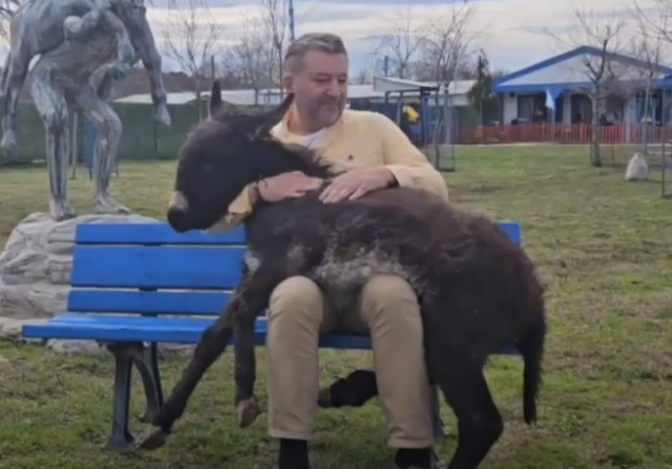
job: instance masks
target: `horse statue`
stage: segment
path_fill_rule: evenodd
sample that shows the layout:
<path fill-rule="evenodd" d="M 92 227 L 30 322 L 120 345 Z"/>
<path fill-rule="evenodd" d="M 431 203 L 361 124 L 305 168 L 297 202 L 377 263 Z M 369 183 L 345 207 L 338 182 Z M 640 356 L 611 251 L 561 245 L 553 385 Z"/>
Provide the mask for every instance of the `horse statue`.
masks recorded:
<path fill-rule="evenodd" d="M 0 108 L 3 134 L 0 147 L 9 151 L 17 151 L 16 120 L 19 95 L 33 58 L 40 56 L 32 70 L 31 95 L 47 132 L 46 155 L 51 193 L 50 212 L 57 221 L 77 216 L 68 200 L 67 191 L 68 149 L 69 141 L 68 116 L 73 110 L 94 123 L 97 133 L 94 151 L 94 172 L 95 192 L 93 206 L 93 213 L 126 214 L 131 212 L 109 194 L 109 186 L 122 131 L 122 125 L 116 113 L 102 98 L 108 94 L 112 80 L 123 78 L 140 59 L 149 75 L 155 120 L 169 127 L 171 119 L 166 106 L 166 95 L 162 75 L 161 62 L 147 18 L 143 0 L 28 0 L 21 4 L 10 21 L 10 47 L 0 79 Z M 90 77 L 102 68 L 106 70 L 99 85 L 94 85 Z"/>

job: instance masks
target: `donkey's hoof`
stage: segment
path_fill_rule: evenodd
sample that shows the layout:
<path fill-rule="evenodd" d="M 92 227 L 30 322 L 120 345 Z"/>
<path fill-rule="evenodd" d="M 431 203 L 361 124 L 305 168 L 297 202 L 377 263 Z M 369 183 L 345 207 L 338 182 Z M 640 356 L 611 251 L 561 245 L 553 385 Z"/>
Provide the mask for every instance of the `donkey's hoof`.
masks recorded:
<path fill-rule="evenodd" d="M 318 399 L 318 406 L 321 408 L 332 408 L 331 388 L 329 387 L 319 390 Z"/>
<path fill-rule="evenodd" d="M 257 398 L 253 396 L 249 399 L 240 401 L 237 405 L 237 418 L 238 424 L 240 428 L 245 428 L 252 424 L 261 413 Z"/>
<path fill-rule="evenodd" d="M 142 450 L 153 451 L 165 445 L 166 442 L 169 435 L 161 430 L 160 429 L 155 431 L 151 434 L 145 438 L 139 443 L 138 448 Z"/>

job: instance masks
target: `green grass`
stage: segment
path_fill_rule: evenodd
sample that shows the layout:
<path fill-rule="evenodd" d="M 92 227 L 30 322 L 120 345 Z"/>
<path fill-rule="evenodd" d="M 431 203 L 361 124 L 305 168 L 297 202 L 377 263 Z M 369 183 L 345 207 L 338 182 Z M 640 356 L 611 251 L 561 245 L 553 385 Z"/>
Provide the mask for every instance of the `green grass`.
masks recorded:
<path fill-rule="evenodd" d="M 482 466 L 486 469 L 525 469 L 672 468 L 672 449 L 668 433 L 672 427 L 672 231 L 672 202 L 660 200 L 658 183 L 623 183 L 623 167 L 589 168 L 587 150 L 576 147 L 501 147 L 493 148 L 458 148 L 458 172 L 446 176 L 455 204 L 491 214 L 498 219 L 518 219 L 524 224 L 524 244 L 547 284 L 550 327 L 539 426 L 534 430 L 521 423 L 521 364 L 516 357 L 494 357 L 487 369 L 488 380 L 506 421 L 506 432 Z M 156 469 L 273 468 L 276 444 L 267 437 L 264 417 L 247 430 L 236 429 L 232 403 L 231 357 L 229 353 L 208 372 L 169 444 L 157 453 L 119 456 L 100 450 L 110 427 L 112 360 L 50 355 L 37 346 L 0 343 L 0 465 L 1 469 L 95 468 Z M 392 451 L 386 447 L 383 416 L 377 402 L 358 410 L 321 411 L 313 450 L 317 469 L 392 467 Z M 113 180 L 114 191 L 124 203 L 147 216 L 162 217 L 170 192 L 174 163 L 143 165 L 123 162 L 120 179 Z M 43 168 L 3 169 L 0 180 L 3 199 L 0 214 L 1 235 L 5 238 L 24 215 L 47 208 L 46 174 Z M 369 353 L 323 352 L 322 366 L 324 383 L 357 367 L 372 365 Z M 92 184 L 81 177 L 71 184 L 74 203 L 81 213 L 87 212 Z M 173 356 L 163 363 L 168 389 L 185 361 Z M 444 459 L 455 449 L 455 438 L 448 438 L 438 448 Z M 140 415 L 143 409 L 138 380 L 134 395 L 134 415 Z M 452 428 L 456 427 L 451 413 L 444 405 L 443 413 Z M 148 429 L 136 420 L 132 424 L 137 435 Z M 259 391 L 264 391 L 264 366 L 260 366 Z M 262 365 L 264 351 L 258 350 Z"/>

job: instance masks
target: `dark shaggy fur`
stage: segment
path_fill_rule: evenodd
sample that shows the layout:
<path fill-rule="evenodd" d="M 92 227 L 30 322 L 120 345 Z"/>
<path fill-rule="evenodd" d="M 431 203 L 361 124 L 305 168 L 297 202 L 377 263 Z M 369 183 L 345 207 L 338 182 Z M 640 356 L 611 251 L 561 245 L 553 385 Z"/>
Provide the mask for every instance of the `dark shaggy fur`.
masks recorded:
<path fill-rule="evenodd" d="M 494 403 L 482 371 L 488 356 L 517 341 L 524 360 L 523 411 L 526 423 L 536 421 L 536 399 L 541 380 L 541 368 L 546 330 L 543 289 L 525 252 L 498 229 L 496 222 L 458 210 L 426 191 L 407 188 L 391 188 L 372 193 L 358 200 L 323 205 L 314 194 L 271 204 L 261 203 L 245 221 L 248 247 L 242 280 L 222 315 L 205 332 L 179 381 L 152 423 L 161 429 L 144 442 L 145 448 L 161 445 L 182 413 L 193 390 L 210 365 L 223 353 L 234 332 L 236 399 L 242 424 L 247 424 L 257 415 L 253 391 L 255 382 L 254 321 L 267 307 L 271 292 L 284 278 L 303 274 L 318 283 L 338 311 L 351 308 L 361 285 L 374 274 L 396 274 L 406 279 L 418 294 L 425 333 L 424 346 L 430 380 L 439 387 L 458 420 L 459 442 L 448 469 L 475 469 L 504 431 L 502 418 Z M 212 227 L 226 212 L 228 206 L 246 185 L 256 180 L 296 170 L 328 180 L 336 173 L 307 149 L 286 146 L 270 137 L 270 128 L 280 119 L 291 103 L 291 95 L 278 109 L 266 114 L 248 116 L 217 115 L 197 126 L 187 138 L 178 165 L 175 189 L 180 195 L 168 211 L 169 224 L 178 232 Z M 348 398 L 357 406 L 361 398 L 356 395 Z"/>

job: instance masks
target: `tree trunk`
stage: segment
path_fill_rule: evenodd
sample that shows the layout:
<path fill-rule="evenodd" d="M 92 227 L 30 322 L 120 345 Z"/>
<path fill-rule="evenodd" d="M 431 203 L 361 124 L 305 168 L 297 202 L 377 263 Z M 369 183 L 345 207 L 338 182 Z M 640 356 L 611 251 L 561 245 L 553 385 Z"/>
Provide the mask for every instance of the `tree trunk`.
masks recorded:
<path fill-rule="evenodd" d="M 648 154 L 648 140 L 649 127 L 648 120 L 649 114 L 651 110 L 650 102 L 651 98 L 651 85 L 650 80 L 647 80 L 645 91 L 645 96 L 644 111 L 643 115 L 644 119 L 644 122 L 640 122 L 640 129 L 642 136 L 642 150 L 645 156 Z"/>
<path fill-rule="evenodd" d="M 591 134 L 590 157 L 592 166 L 596 167 L 600 167 L 602 166 L 599 137 L 600 132 L 599 123 L 599 119 L 601 108 L 601 90 L 599 86 L 597 86 L 592 97 L 592 109 L 591 130 Z"/>

